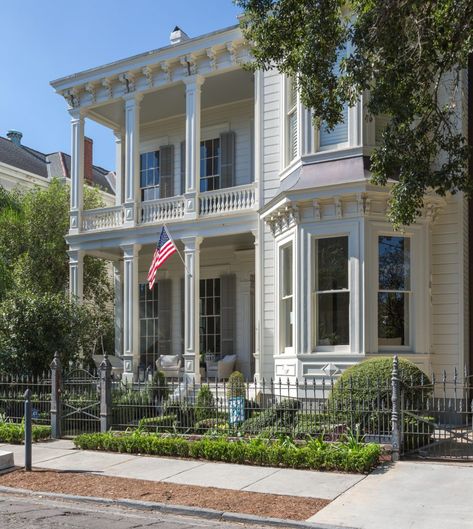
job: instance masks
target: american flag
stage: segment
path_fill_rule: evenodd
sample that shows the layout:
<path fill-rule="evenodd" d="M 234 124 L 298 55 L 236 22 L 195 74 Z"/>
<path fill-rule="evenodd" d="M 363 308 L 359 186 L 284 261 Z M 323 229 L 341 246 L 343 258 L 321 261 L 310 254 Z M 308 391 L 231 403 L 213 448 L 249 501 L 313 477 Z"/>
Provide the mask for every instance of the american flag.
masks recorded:
<path fill-rule="evenodd" d="M 174 243 L 167 232 L 166 228 L 163 226 L 153 257 L 152 261 L 147 278 L 148 280 L 150 290 L 152 290 L 156 279 L 157 270 L 171 255 L 177 251 L 177 249 Z"/>

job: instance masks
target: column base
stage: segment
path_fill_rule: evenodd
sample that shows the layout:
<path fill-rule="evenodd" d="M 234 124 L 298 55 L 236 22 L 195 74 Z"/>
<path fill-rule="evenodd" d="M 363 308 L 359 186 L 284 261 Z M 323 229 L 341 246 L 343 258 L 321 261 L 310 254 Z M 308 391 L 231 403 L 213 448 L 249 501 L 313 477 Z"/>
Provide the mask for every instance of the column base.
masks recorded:
<path fill-rule="evenodd" d="M 195 382 L 200 383 L 201 379 L 199 357 L 192 353 L 184 353 L 183 357 L 184 359 L 184 371 L 186 375 L 193 378 Z"/>

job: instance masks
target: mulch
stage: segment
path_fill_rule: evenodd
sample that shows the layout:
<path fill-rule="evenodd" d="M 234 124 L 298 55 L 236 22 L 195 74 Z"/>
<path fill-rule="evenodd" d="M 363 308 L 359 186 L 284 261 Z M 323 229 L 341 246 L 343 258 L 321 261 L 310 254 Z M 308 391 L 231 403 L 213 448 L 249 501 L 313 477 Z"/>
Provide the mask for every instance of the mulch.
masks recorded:
<path fill-rule="evenodd" d="M 75 472 L 34 469 L 30 472 L 20 469 L 0 476 L 0 485 L 37 491 L 100 497 L 112 499 L 129 499 L 215 509 L 215 510 L 294 520 L 305 520 L 329 504 L 329 500 L 239 491 L 209 487 L 203 487 L 98 475 Z"/>

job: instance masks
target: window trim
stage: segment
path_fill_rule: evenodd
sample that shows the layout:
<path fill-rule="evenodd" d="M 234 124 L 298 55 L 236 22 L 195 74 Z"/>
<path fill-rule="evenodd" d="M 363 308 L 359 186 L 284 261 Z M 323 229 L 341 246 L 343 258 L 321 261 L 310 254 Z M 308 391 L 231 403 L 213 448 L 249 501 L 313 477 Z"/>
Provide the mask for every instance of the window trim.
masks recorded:
<path fill-rule="evenodd" d="M 217 161 L 219 170 L 217 174 L 203 176 L 201 171 L 199 169 L 199 192 L 202 193 L 208 192 L 217 191 L 222 189 L 221 184 L 221 149 L 220 136 L 216 137 L 206 138 L 205 139 L 201 138 L 200 142 L 199 151 L 199 164 L 203 163 L 202 162 L 202 157 L 200 156 L 202 145 L 210 141 L 214 143 L 218 140 L 218 152 Z M 208 180 L 210 178 L 216 178 L 218 182 L 218 187 L 212 190 L 201 191 L 201 185 L 204 180 Z"/>
<path fill-rule="evenodd" d="M 291 79 L 286 75 L 282 73 L 281 78 L 280 115 L 281 124 L 280 129 L 280 143 L 281 147 L 280 168 L 280 173 L 282 173 L 296 165 L 300 161 L 302 141 L 302 131 L 301 126 L 302 122 L 300 96 L 299 92 L 296 90 L 296 104 L 290 108 L 292 115 L 295 111 L 296 119 L 296 128 L 297 142 L 296 155 L 291 159 L 289 155 L 289 135 L 288 118 L 289 114 L 288 103 L 288 98 L 289 94 L 288 85 Z"/>

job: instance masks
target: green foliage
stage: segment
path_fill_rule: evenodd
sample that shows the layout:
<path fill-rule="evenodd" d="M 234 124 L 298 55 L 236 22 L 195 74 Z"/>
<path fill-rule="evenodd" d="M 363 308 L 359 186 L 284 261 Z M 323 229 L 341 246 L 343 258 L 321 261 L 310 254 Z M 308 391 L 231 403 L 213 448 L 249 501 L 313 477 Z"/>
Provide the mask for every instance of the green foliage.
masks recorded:
<path fill-rule="evenodd" d="M 154 374 L 149 392 L 152 402 L 159 402 L 164 400 L 168 398 L 169 394 L 169 390 L 166 379 L 165 374 L 161 371 L 157 370 Z"/>
<path fill-rule="evenodd" d="M 92 354 L 94 342 L 100 332 L 94 310 L 91 306 L 82 306 L 68 300 L 64 294 L 45 293 L 40 294 L 29 291 L 11 291 L 0 305 L 0 362 L 4 370 L 11 374 L 40 374 L 48 370 L 55 351 L 59 351 L 64 363 L 75 359 L 81 350 L 86 355 Z"/>
<path fill-rule="evenodd" d="M 246 397 L 246 389 L 244 377 L 242 373 L 238 371 L 234 371 L 230 376 L 227 383 L 227 398 Z"/>
<path fill-rule="evenodd" d="M 215 400 L 213 395 L 208 385 L 202 385 L 198 392 L 196 399 L 196 406 L 195 415 L 196 421 L 202 421 L 214 417 L 216 411 Z"/>
<path fill-rule="evenodd" d="M 381 358 L 373 358 L 360 363 L 344 371 L 335 384 L 329 398 L 328 407 L 331 411 L 341 409 L 367 409 L 370 404 L 374 402 L 379 406 L 389 407 L 389 397 L 391 393 L 391 381 L 393 361 L 389 356 Z M 399 376 L 405 396 L 411 403 L 420 402 L 431 394 L 430 380 L 415 364 L 406 359 L 399 358 Z"/>
<path fill-rule="evenodd" d="M 392 178 L 398 181 L 393 185 L 389 217 L 396 227 L 413 223 L 423 207 L 425 193 L 430 189 L 441 195 L 451 192 L 464 191 L 472 195 L 473 185 L 468 173 L 468 160 L 471 155 L 463 132 L 456 122 L 458 118 L 456 100 L 461 97 L 460 76 L 473 50 L 473 5 L 471 0 L 401 0 L 356 0 L 348 4 L 340 0 L 313 2 L 309 0 L 235 0 L 244 11 L 241 24 L 246 39 L 253 44 L 253 68 L 269 69 L 274 67 L 296 80 L 303 104 L 313 110 L 315 125 L 332 129 L 341 120 L 345 104 L 353 105 L 360 96 L 369 90 L 369 98 L 364 99 L 368 119 L 381 115 L 388 117 L 389 122 L 379 145 L 373 150 L 371 168 L 374 183 L 384 185 Z"/>
<path fill-rule="evenodd" d="M 0 422 L 0 442 L 11 444 L 22 444 L 24 440 L 24 424 L 22 423 L 18 424 L 9 422 Z M 51 429 L 49 426 L 37 425 L 32 425 L 32 438 L 34 443 L 49 438 L 51 434 Z"/>
<path fill-rule="evenodd" d="M 230 440 L 224 437 L 213 438 L 205 437 L 198 440 L 192 440 L 176 436 L 161 436 L 140 431 L 130 433 L 120 434 L 113 433 L 83 434 L 73 439 L 76 447 L 89 450 L 101 450 L 128 453 L 136 453 L 161 456 L 182 457 L 234 463 L 320 470 L 336 470 L 350 472 L 365 473 L 377 466 L 381 452 L 380 446 L 374 444 L 352 443 L 326 443 L 319 439 L 303 444 L 296 444 L 287 436 L 275 441 L 259 438 L 248 440 Z"/>
<path fill-rule="evenodd" d="M 242 424 L 239 431 L 244 435 L 258 435 L 262 433 L 292 433 L 292 429 L 298 412 L 301 406 L 301 402 L 296 399 L 284 399 L 269 408 L 259 413 L 256 413 Z"/>
<path fill-rule="evenodd" d="M 184 433 L 190 431 L 194 425 L 196 421 L 196 411 L 194 406 L 189 403 L 170 399 L 165 403 L 164 408 L 164 415 L 174 415 L 176 418 L 176 428 L 180 431 Z"/>
<path fill-rule="evenodd" d="M 176 427 L 176 415 L 164 415 L 159 417 L 152 417 L 144 418 L 139 421 L 139 429 L 150 431 L 161 432 L 167 432 L 171 433 L 175 431 Z"/>

